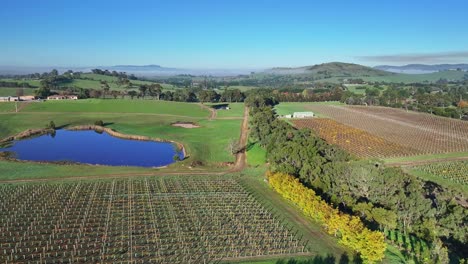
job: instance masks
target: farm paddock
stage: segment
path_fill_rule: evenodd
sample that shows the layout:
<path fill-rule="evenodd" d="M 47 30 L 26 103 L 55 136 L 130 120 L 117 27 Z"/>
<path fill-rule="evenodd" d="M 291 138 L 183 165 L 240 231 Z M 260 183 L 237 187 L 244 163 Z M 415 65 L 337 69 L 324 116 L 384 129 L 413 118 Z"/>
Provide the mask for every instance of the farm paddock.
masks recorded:
<path fill-rule="evenodd" d="M 416 153 L 407 153 L 404 151 L 398 155 L 392 154 L 387 157 L 406 156 L 428 154 L 433 154 L 457 152 L 464 152 L 468 151 L 468 122 L 464 121 L 440 117 L 423 113 L 407 112 L 403 110 L 383 107 L 344 106 L 317 104 L 311 104 L 304 107 L 305 108 L 322 114 L 337 122 L 350 127 L 361 130 L 391 143 L 399 145 L 404 149 L 408 149 L 415 150 Z"/>
<path fill-rule="evenodd" d="M 6 185 L 0 186 L 0 240 L 0 262 L 26 263 L 31 262 L 78 262 L 85 263 L 96 262 L 107 263 L 126 262 L 145 263 L 149 262 L 166 263 L 211 263 L 215 261 L 264 256 L 301 255 L 307 254 L 306 242 L 298 238 L 293 230 L 285 225 L 273 214 L 256 200 L 236 179 L 221 177 L 207 177 L 185 178 L 177 176 L 165 176 L 167 177 L 54 183 Z"/>
<path fill-rule="evenodd" d="M 315 119 L 297 120 L 292 121 L 295 127 L 300 128 L 308 128 L 313 130 L 322 138 L 330 144 L 335 144 L 358 157 L 365 158 L 377 157 L 382 158 L 406 155 L 414 155 L 418 154 L 418 151 L 405 146 L 402 146 L 388 141 L 383 138 L 373 135 L 365 131 L 341 124 L 333 120 L 324 118 L 313 118 Z"/>

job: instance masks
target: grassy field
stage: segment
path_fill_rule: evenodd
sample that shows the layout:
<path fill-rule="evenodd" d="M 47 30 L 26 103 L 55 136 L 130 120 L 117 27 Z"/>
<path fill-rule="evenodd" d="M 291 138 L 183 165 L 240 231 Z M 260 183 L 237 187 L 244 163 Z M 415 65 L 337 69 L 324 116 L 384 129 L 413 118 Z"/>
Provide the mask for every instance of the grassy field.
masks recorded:
<path fill-rule="evenodd" d="M 339 102 L 285 102 L 279 104 L 275 106 L 276 113 L 279 115 L 283 115 L 292 114 L 295 112 L 311 111 L 308 107 L 308 106 L 313 105 L 345 105 Z M 313 113 L 318 116 L 323 117 L 325 117 L 317 113 Z"/>
<path fill-rule="evenodd" d="M 404 157 L 390 158 L 382 159 L 386 163 L 393 163 L 408 162 L 425 161 L 423 160 L 442 159 L 453 158 L 462 157 L 466 157 L 468 156 L 468 152 L 455 152 L 451 153 L 444 153 L 434 154 L 420 155 Z"/>
<path fill-rule="evenodd" d="M 0 102 L 0 112 L 8 112 L 15 111 L 15 103 L 13 102 Z"/>
<path fill-rule="evenodd" d="M 0 96 L 16 96 L 17 88 L 4 87 L 0 87 Z M 24 88 L 24 95 L 34 95 L 34 90 L 36 89 L 30 88 Z"/>
<path fill-rule="evenodd" d="M 259 145 L 260 144 L 253 143 L 249 143 L 248 147 L 247 148 L 247 163 L 252 166 L 257 166 L 264 165 L 266 162 L 266 150 Z"/>
<path fill-rule="evenodd" d="M 443 72 L 438 72 L 423 74 L 397 74 L 389 76 L 364 77 L 362 79 L 369 81 L 374 81 L 383 82 L 381 81 L 390 82 L 396 82 L 400 83 L 401 82 L 405 83 L 426 82 L 435 82 L 440 79 L 444 79 L 457 81 L 458 80 L 462 80 L 467 73 L 460 71 L 441 71 Z"/>
<path fill-rule="evenodd" d="M 98 99 L 83 99 L 85 100 L 63 101 L 49 101 L 29 104 L 22 112 L 87 112 L 110 113 L 146 113 L 166 115 L 177 115 L 202 118 L 208 116 L 209 112 L 205 110 L 196 104 L 166 101 L 144 100 L 110 99 L 106 100 Z"/>
<path fill-rule="evenodd" d="M 79 100 L 75 101 L 32 103 L 19 113 L 2 113 L 0 117 L 0 138 L 15 134 L 30 128 L 44 128 L 50 121 L 54 121 L 57 127 L 64 127 L 76 125 L 92 124 L 97 120 L 102 120 L 111 128 L 123 133 L 129 134 L 140 135 L 181 142 L 186 148 L 189 158 L 182 162 L 177 162 L 174 166 L 187 166 L 193 161 L 201 161 L 204 165 L 214 169 L 223 167 L 222 162 L 234 162 L 234 156 L 228 152 L 227 147 L 230 140 L 239 138 L 242 119 L 222 119 L 208 120 L 209 112 L 196 104 L 163 102 L 140 100 Z M 190 129 L 171 126 L 173 122 L 190 122 L 197 123 L 201 127 Z M 0 104 L 0 111 L 13 110 L 11 102 L 4 105 Z M 121 113 L 111 113 L 112 111 Z"/>
<path fill-rule="evenodd" d="M 351 84 L 346 84 L 347 90 L 356 94 L 363 95 L 365 95 L 366 89 L 366 88 L 371 87 L 367 85 Z M 361 89 L 356 89 L 359 88 Z"/>

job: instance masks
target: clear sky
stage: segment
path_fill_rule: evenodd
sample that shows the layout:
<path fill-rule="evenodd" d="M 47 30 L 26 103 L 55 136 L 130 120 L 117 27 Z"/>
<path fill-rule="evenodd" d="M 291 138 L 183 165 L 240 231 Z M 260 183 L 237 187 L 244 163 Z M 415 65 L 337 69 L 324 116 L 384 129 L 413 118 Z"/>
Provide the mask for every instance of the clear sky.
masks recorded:
<path fill-rule="evenodd" d="M 307 1 L 285 0 L 281 1 L 229 0 L 190 0 L 105 1 L 29 0 L 1 0 L 0 5 L 0 65 L 31 66 L 85 66 L 127 64 L 157 64 L 168 67 L 211 68 L 250 68 L 280 66 L 300 66 L 333 61 L 353 62 L 368 65 L 386 64 L 464 62 L 468 63 L 468 0 L 335 0 Z"/>

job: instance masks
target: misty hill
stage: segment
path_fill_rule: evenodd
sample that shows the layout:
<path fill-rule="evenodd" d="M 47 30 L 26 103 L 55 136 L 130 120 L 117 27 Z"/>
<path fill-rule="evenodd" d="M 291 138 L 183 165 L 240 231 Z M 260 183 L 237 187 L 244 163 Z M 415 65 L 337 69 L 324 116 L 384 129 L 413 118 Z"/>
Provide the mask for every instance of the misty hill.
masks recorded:
<path fill-rule="evenodd" d="M 301 74 L 322 76 L 333 77 L 359 77 L 382 76 L 388 76 L 393 75 L 393 73 L 357 64 L 337 62 L 331 62 L 329 63 L 317 64 L 317 65 L 292 68 L 279 67 L 270 69 L 264 72 L 268 73 L 284 75 Z"/>
<path fill-rule="evenodd" d="M 468 64 L 438 64 L 434 65 L 420 64 L 409 64 L 407 65 L 399 66 L 383 65 L 375 66 L 374 69 L 376 69 L 393 72 L 398 73 L 417 74 L 437 72 L 441 71 L 456 70 L 468 71 Z"/>

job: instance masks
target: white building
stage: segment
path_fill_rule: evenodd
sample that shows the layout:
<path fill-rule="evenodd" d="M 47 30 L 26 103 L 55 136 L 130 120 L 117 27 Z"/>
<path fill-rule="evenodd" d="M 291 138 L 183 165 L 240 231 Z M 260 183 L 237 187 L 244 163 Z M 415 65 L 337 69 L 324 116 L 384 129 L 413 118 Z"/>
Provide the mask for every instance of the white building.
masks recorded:
<path fill-rule="evenodd" d="M 312 112 L 294 112 L 292 117 L 295 118 L 307 118 L 314 117 L 314 113 Z"/>

